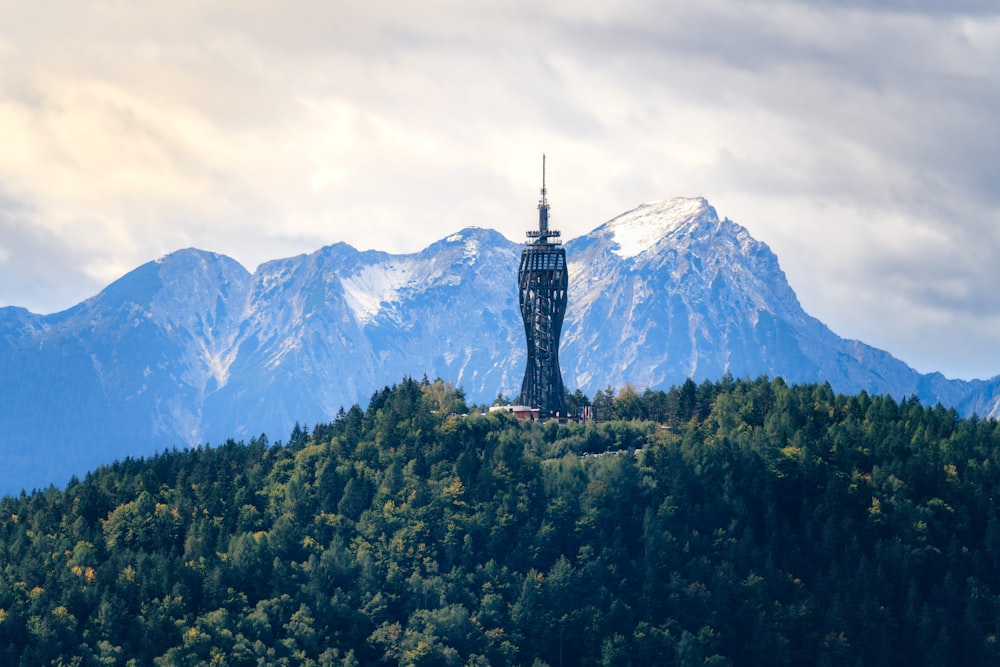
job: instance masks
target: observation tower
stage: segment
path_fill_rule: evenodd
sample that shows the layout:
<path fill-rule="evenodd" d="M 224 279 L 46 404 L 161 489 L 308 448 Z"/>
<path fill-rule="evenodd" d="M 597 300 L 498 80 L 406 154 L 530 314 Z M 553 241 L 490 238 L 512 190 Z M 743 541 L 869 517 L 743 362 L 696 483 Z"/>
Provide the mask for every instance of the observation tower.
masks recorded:
<path fill-rule="evenodd" d="M 540 418 L 567 416 L 564 387 L 559 364 L 559 341 L 567 305 L 568 278 L 565 251 L 559 239 L 560 232 L 548 229 L 549 208 L 545 183 L 545 156 L 543 155 L 541 197 L 538 205 L 539 217 L 539 229 L 527 231 L 527 242 L 522 252 L 518 278 L 519 300 L 527 343 L 527 362 L 519 400 L 521 405 L 538 408 Z"/>

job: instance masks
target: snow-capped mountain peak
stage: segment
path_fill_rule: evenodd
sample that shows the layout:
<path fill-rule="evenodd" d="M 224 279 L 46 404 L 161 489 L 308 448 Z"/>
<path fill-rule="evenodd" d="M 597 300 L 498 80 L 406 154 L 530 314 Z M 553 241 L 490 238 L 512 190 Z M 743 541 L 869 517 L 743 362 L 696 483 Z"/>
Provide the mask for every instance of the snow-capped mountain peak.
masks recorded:
<path fill-rule="evenodd" d="M 671 232 L 680 228 L 706 214 L 718 219 L 714 210 L 703 197 L 695 198 L 678 198 L 646 203 L 613 219 L 598 229 L 611 233 L 612 240 L 618 246 L 611 251 L 624 259 L 634 257 L 650 249 Z"/>

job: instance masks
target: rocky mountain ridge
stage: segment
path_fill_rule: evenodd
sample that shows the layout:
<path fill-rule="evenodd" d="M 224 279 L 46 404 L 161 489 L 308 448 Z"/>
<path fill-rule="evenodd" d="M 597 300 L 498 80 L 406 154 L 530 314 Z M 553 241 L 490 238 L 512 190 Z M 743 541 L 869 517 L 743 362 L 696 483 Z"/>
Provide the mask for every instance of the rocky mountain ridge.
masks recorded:
<path fill-rule="evenodd" d="M 267 262 L 251 273 L 226 256 L 193 249 L 179 251 L 135 269 L 92 298 L 62 313 L 40 316 L 18 308 L 0 308 L 0 444 L 0 493 L 56 483 L 116 458 L 267 433 L 272 439 L 285 438 L 295 422 L 307 424 L 332 419 L 339 408 L 366 402 L 374 391 L 407 375 L 441 377 L 462 387 L 471 401 L 489 403 L 497 394 L 516 395 L 523 374 L 524 342 L 515 288 L 520 245 L 491 230 L 469 227 L 408 256 L 358 250 L 340 242 L 310 254 Z M 691 378 L 782 376 L 788 382 L 829 382 L 838 393 L 886 393 L 954 407 L 962 413 L 1000 417 L 1000 377 L 970 382 L 920 374 L 887 353 L 840 337 L 803 311 L 773 252 L 741 226 L 719 216 L 703 198 L 646 203 L 565 244 L 570 269 L 570 295 L 560 354 L 565 384 L 588 394 L 607 387 L 665 388 Z"/>

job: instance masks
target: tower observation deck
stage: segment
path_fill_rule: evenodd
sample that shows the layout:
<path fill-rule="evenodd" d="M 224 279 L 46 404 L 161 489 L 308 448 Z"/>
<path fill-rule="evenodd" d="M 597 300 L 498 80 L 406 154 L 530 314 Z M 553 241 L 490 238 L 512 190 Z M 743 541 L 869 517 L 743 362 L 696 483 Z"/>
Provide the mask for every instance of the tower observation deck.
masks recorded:
<path fill-rule="evenodd" d="M 527 232 L 528 239 L 522 252 L 518 278 L 519 300 L 527 343 L 527 362 L 519 400 L 522 405 L 538 408 L 540 417 L 567 417 L 564 388 L 559 363 L 559 340 L 567 305 L 568 278 L 565 251 L 559 239 L 560 232 L 548 229 L 549 208 L 545 183 L 545 156 L 543 155 L 541 198 L 538 205 L 539 228 Z"/>

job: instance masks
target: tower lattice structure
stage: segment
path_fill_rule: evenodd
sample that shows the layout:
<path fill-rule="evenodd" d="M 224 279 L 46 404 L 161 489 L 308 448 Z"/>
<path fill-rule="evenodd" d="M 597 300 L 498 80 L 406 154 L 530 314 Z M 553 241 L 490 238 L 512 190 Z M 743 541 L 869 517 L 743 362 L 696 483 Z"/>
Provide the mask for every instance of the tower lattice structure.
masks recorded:
<path fill-rule="evenodd" d="M 519 402 L 523 405 L 538 408 L 541 417 L 566 417 L 565 393 L 559 363 L 559 341 L 567 305 L 568 278 L 565 251 L 559 239 L 560 232 L 548 228 L 549 209 L 545 179 L 545 158 L 543 154 L 543 167 L 541 197 L 538 205 L 539 217 L 539 229 L 526 232 L 528 239 L 522 252 L 518 278 L 519 300 L 527 343 L 527 361 Z"/>

